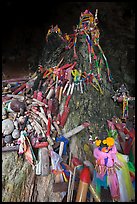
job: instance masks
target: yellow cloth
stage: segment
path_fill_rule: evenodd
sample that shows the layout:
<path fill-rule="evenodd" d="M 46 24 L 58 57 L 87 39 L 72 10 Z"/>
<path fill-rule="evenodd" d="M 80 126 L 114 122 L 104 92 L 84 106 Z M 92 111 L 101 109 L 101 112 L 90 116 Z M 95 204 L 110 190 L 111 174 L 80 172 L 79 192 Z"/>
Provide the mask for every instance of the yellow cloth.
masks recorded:
<path fill-rule="evenodd" d="M 117 158 L 122 164 L 122 169 L 121 167 L 123 178 L 123 179 L 125 183 L 126 188 L 129 201 L 130 201 L 135 198 L 135 193 L 132 183 L 129 172 L 128 166 L 126 161 L 124 157 L 125 155 L 122 154 L 117 152 Z"/>

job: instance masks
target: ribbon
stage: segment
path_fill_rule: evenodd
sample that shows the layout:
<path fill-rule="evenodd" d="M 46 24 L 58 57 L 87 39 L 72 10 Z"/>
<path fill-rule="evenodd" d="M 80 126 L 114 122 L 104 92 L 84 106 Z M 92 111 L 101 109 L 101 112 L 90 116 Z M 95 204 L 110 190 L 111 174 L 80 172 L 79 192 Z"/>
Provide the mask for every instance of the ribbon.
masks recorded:
<path fill-rule="evenodd" d="M 116 147 L 114 144 L 113 147 L 106 153 L 101 151 L 101 148 L 95 148 L 94 151 L 94 156 L 96 159 L 96 169 L 99 169 L 99 170 L 96 175 L 96 178 L 100 178 L 101 182 L 105 177 L 107 174 L 107 182 L 109 186 L 111 192 L 111 196 L 115 199 L 118 199 L 120 196 L 119 190 L 119 186 L 117 177 L 114 164 L 117 160 L 116 154 L 117 152 Z M 106 170 L 105 168 L 106 166 Z M 98 168 L 97 167 L 98 165 Z"/>
<path fill-rule="evenodd" d="M 74 56 L 72 57 L 77 58 L 78 58 L 77 54 L 76 53 L 76 48 L 77 36 L 75 34 L 74 41 Z"/>
<path fill-rule="evenodd" d="M 95 82 L 97 84 L 98 88 L 96 86 L 96 90 L 100 91 L 100 92 L 103 96 L 103 90 L 102 90 L 98 81 L 94 75 L 93 77 L 93 82 Z M 93 84 L 92 83 L 92 85 L 93 85 Z M 95 88 L 95 85 L 94 86 Z"/>
<path fill-rule="evenodd" d="M 79 71 L 76 69 L 72 70 L 71 72 L 74 77 L 74 82 L 78 83 L 80 80 L 81 74 L 81 70 Z"/>
<path fill-rule="evenodd" d="M 123 119 L 126 119 L 128 116 L 128 98 L 129 97 L 125 96 L 123 98 Z"/>
<path fill-rule="evenodd" d="M 116 147 L 114 144 L 110 151 L 106 153 L 106 152 L 99 151 L 101 150 L 98 148 L 98 147 L 94 149 L 94 156 L 97 160 L 97 163 L 101 165 L 106 165 L 108 167 L 112 167 L 113 166 L 115 161 L 116 161 L 116 151 L 117 153 Z M 107 163 L 105 164 L 105 159 L 108 158 Z"/>
<path fill-rule="evenodd" d="M 90 36 L 87 34 L 85 30 L 84 31 L 86 35 L 86 41 L 88 45 L 88 52 L 89 56 L 90 68 L 92 68 L 92 62 L 91 53 L 92 41 L 90 40 Z"/>
<path fill-rule="evenodd" d="M 122 178 L 123 176 L 122 181 L 123 179 L 125 184 L 128 197 L 128 198 L 127 202 L 132 201 L 130 200 L 135 198 L 135 194 L 131 180 L 129 172 L 129 170 L 126 158 L 127 158 L 127 155 L 123 155 L 123 154 L 117 152 L 117 158 L 122 164 L 122 169 L 121 167 L 122 174 Z"/>
<path fill-rule="evenodd" d="M 108 77 L 109 81 L 110 82 L 111 82 L 110 75 L 110 70 L 108 64 L 107 59 L 100 45 L 98 43 L 97 45 L 98 47 L 101 52 L 106 64 L 107 72 Z"/>

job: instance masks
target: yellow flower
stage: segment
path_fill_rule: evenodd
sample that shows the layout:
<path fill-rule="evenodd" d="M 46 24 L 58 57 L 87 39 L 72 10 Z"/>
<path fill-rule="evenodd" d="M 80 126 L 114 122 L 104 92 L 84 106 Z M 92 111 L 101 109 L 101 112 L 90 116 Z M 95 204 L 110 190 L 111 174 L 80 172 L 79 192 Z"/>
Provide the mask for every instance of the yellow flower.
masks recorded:
<path fill-rule="evenodd" d="M 103 144 L 107 144 L 107 140 L 105 140 L 107 139 L 103 140 Z"/>
<path fill-rule="evenodd" d="M 107 139 L 106 137 L 106 142 L 109 147 L 113 146 L 115 141 L 114 138 L 110 137 L 108 137 Z"/>
<path fill-rule="evenodd" d="M 69 35 L 67 35 L 65 36 L 67 41 L 71 40 L 70 39 Z"/>
<path fill-rule="evenodd" d="M 101 140 L 97 139 L 95 142 L 96 146 L 99 146 L 101 142 Z"/>

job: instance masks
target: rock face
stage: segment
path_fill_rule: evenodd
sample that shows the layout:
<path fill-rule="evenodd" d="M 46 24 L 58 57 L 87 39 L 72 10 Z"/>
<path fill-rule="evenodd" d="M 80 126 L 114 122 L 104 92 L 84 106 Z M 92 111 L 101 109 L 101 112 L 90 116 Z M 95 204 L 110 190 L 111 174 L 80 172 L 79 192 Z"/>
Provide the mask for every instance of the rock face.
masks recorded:
<path fill-rule="evenodd" d="M 3 153 L 2 156 L 2 201 L 5 202 L 19 202 L 29 200 L 29 195 L 31 195 L 31 192 L 30 192 L 34 182 L 34 179 L 32 182 L 33 176 L 33 172 L 30 165 L 27 163 L 22 160 L 24 159 L 18 158 L 16 151 L 11 153 Z"/>
<path fill-rule="evenodd" d="M 102 77 L 102 83 L 101 87 L 103 91 L 103 94 L 96 90 L 96 88 L 91 85 L 84 87 L 84 93 L 80 93 L 75 87 L 75 89 L 69 104 L 70 109 L 70 113 L 64 128 L 64 132 L 68 131 L 87 121 L 91 123 L 90 127 L 73 136 L 73 137 L 69 139 L 69 143 L 68 152 L 70 152 L 81 160 L 88 160 L 94 163 L 94 159 L 92 154 L 93 150 L 93 146 L 90 144 L 89 139 L 90 135 L 94 135 L 98 137 L 102 137 L 101 134 L 103 132 L 107 129 L 107 125 L 106 121 L 110 119 L 114 116 L 121 117 L 121 107 L 111 99 L 114 93 L 114 85 L 118 85 L 113 83 L 108 82 L 107 73 L 106 68 L 104 63 L 101 71 Z M 54 180 L 54 175 L 50 173 L 48 176 L 36 176 L 34 171 L 30 165 L 20 157 L 18 157 L 16 152 L 12 153 L 3 153 L 2 156 L 3 163 L 2 164 L 2 201 L 5 202 L 61 202 L 62 199 L 59 193 L 54 193 L 52 187 Z M 89 63 L 89 59 L 87 45 L 85 38 L 80 35 L 77 40 L 76 50 L 78 57 L 76 60 L 73 56 L 73 49 L 65 50 L 65 43 L 61 40 L 57 34 L 52 34 L 49 38 L 49 43 L 45 47 L 39 62 L 42 66 L 47 68 L 56 66 L 63 57 L 63 64 L 77 62 L 76 67 L 83 71 L 90 72 Z M 120 77 L 124 67 L 125 67 L 127 56 L 130 52 L 129 50 L 124 52 L 122 56 L 119 55 L 120 51 L 123 53 L 124 48 L 124 44 L 121 42 L 116 42 L 116 39 L 111 42 L 111 37 L 101 44 L 103 49 L 105 45 L 106 55 L 109 60 L 112 67 L 118 66 L 116 58 L 120 57 L 121 63 L 120 67 L 121 71 L 118 76 Z M 131 78 L 128 78 L 129 75 L 125 73 L 119 83 L 121 83 L 124 79 L 131 84 L 132 84 Z M 113 43 L 117 43 L 118 48 L 119 52 L 113 50 Z M 66 98 L 64 95 L 60 107 L 61 110 Z M 110 68 L 112 75 L 114 70 Z M 113 53 L 116 56 L 113 59 Z M 98 55 L 98 50 L 96 50 L 96 51 Z M 120 46 L 121 50 L 119 48 Z"/>
<path fill-rule="evenodd" d="M 11 152 L 13 153 L 7 152 L 9 153 L 6 152 L 2 154 L 2 202 L 61 202 L 61 198 L 59 194 L 52 191 L 52 185 L 54 181 L 52 173 L 47 176 L 42 177 L 40 176 L 36 177 L 35 173 L 31 166 L 28 162 L 24 161 L 23 158 L 18 157 L 17 152 Z"/>
<path fill-rule="evenodd" d="M 106 88 L 102 87 L 104 94 L 102 95 L 95 88 L 88 84 L 83 93 L 75 89 L 71 100 L 69 105 L 70 109 L 70 113 L 66 124 L 64 130 L 66 132 L 70 130 L 87 121 L 92 124 L 89 130 L 84 130 L 77 134 L 72 137 L 69 141 L 69 147 L 68 151 L 71 151 L 72 154 L 80 159 L 93 161 L 92 151 L 92 147 L 89 143 L 89 134 L 93 134 L 97 135 L 103 131 L 106 127 L 106 120 L 111 118 L 115 115 L 119 115 L 120 114 L 118 106 L 117 108 L 111 98 L 111 92 L 113 92 L 113 86 L 107 82 L 106 71 L 104 66 L 104 70 L 102 70 L 104 77 L 104 84 Z M 59 193 L 54 193 L 52 190 L 52 186 L 54 179 L 52 173 L 44 177 L 36 176 L 34 171 L 28 163 L 19 157 L 18 158 L 17 153 L 3 153 L 3 194 L 3 202 L 7 201 L 16 202 L 60 202 L 61 198 Z M 47 46 L 43 52 L 41 60 L 41 64 L 45 67 L 51 67 L 57 65 L 61 58 L 64 56 L 64 64 L 72 62 L 76 60 L 73 57 L 73 49 L 64 51 L 64 47 L 65 45 L 55 33 L 54 35 L 54 41 L 52 45 L 52 48 Z M 86 40 L 79 36 L 77 44 L 77 56 L 78 54 L 77 64 L 84 72 L 84 70 L 88 71 L 89 67 L 89 63 L 87 51 L 87 46 L 85 41 Z M 89 151 L 85 152 L 83 147 L 86 143 L 89 147 Z M 65 99 L 64 95 L 63 102 Z"/>

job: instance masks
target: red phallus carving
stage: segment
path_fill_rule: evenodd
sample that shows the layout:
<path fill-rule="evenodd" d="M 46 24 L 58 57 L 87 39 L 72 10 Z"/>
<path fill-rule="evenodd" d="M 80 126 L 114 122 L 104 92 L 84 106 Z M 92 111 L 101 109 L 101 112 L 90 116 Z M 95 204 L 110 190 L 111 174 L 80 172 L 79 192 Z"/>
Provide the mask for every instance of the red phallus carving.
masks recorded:
<path fill-rule="evenodd" d="M 52 108 L 51 112 L 53 116 L 57 116 L 59 111 L 59 103 L 58 99 L 54 98 L 52 100 Z"/>
<path fill-rule="evenodd" d="M 129 135 L 129 137 L 125 142 L 124 149 L 124 153 L 125 155 L 129 155 L 130 153 L 130 151 L 135 140 L 135 130 L 133 129 L 130 131 L 129 131 L 125 128 L 124 132 L 126 132 L 124 133 Z"/>
<path fill-rule="evenodd" d="M 61 116 L 61 120 L 60 123 L 61 127 L 65 127 L 64 126 L 67 120 L 70 110 L 70 108 L 68 106 L 70 100 L 73 93 L 74 87 L 74 83 L 71 84 L 73 85 L 69 84 L 71 85 L 70 88 L 71 88 L 69 92 L 71 93 L 67 93 L 68 97 L 67 98 L 64 106 L 64 110 Z"/>
<path fill-rule="evenodd" d="M 38 91 L 37 96 L 37 100 L 42 101 L 42 92 L 40 91 Z"/>
<path fill-rule="evenodd" d="M 37 110 L 38 112 L 38 107 L 34 106 L 32 107 L 32 111 L 36 112 Z"/>
<path fill-rule="evenodd" d="M 56 100 L 57 99 L 59 99 L 60 87 L 58 84 L 55 95 Z"/>
<path fill-rule="evenodd" d="M 124 134 L 128 134 L 129 136 L 130 132 L 127 128 L 125 128 L 123 129 L 124 133 Z"/>
<path fill-rule="evenodd" d="M 66 64 L 59 68 L 58 69 L 60 70 L 65 69 L 71 66 L 72 66 L 72 62 L 71 64 Z"/>
<path fill-rule="evenodd" d="M 51 111 L 49 110 L 47 110 L 48 120 L 47 131 L 46 135 L 47 137 L 50 136 L 51 126 Z"/>
<path fill-rule="evenodd" d="M 47 101 L 48 100 L 54 95 L 54 87 L 51 87 L 46 97 Z"/>
<path fill-rule="evenodd" d="M 42 101 L 43 103 L 47 105 L 47 99 L 44 98 Z"/>
<path fill-rule="evenodd" d="M 68 106 L 69 102 L 71 98 L 71 95 L 69 95 L 66 100 L 63 113 L 62 114 L 60 123 L 61 127 L 65 127 L 64 126 L 67 120 L 69 112 L 70 112 L 70 108 Z"/>
<path fill-rule="evenodd" d="M 84 167 L 81 172 L 80 175 L 80 179 L 78 188 L 76 197 L 76 201 L 74 202 L 86 202 L 87 198 L 87 194 L 89 185 L 91 181 L 90 175 L 90 171 L 88 167 Z"/>
<path fill-rule="evenodd" d="M 48 75 L 48 78 L 51 73 L 52 73 L 53 69 L 54 68 L 50 68 L 43 73 L 43 78 L 46 78 Z"/>
<path fill-rule="evenodd" d="M 80 180 L 85 183 L 88 183 L 89 184 L 91 180 L 90 173 L 90 171 L 88 167 L 84 167 L 82 171 L 81 172 L 80 176 Z"/>
<path fill-rule="evenodd" d="M 71 64 L 66 64 L 63 66 L 59 68 L 57 68 L 52 72 L 59 77 L 60 80 L 61 75 L 64 75 L 65 71 L 64 73 L 64 69 L 67 69 L 72 66 L 72 62 Z"/>
<path fill-rule="evenodd" d="M 125 128 L 126 124 L 122 123 L 115 123 L 116 128 L 120 131 L 123 131 L 123 128 Z"/>
<path fill-rule="evenodd" d="M 76 166 L 83 165 L 83 164 L 77 157 L 73 157 L 71 161 L 75 167 Z"/>
<path fill-rule="evenodd" d="M 56 121 L 59 126 L 61 121 L 61 117 L 60 113 L 58 113 Z"/>
<path fill-rule="evenodd" d="M 51 86 L 54 82 L 54 81 L 51 77 L 49 84 Z"/>
<path fill-rule="evenodd" d="M 68 107 L 69 102 L 71 98 L 71 95 L 69 95 L 66 100 L 64 107 Z"/>
<path fill-rule="evenodd" d="M 37 99 L 37 91 L 35 90 L 33 94 L 33 98 Z"/>
<path fill-rule="evenodd" d="M 47 105 L 47 99 L 44 98 L 42 101 L 43 103 Z M 44 112 L 46 115 L 47 109 L 44 105 L 43 110 L 44 108 Z"/>
<path fill-rule="evenodd" d="M 39 65 L 38 68 L 41 73 L 44 71 L 43 66 L 41 65 Z"/>
<path fill-rule="evenodd" d="M 41 148 L 46 147 L 50 144 L 47 142 L 38 142 L 37 144 L 37 141 L 35 145 L 32 146 L 35 148 Z"/>
<path fill-rule="evenodd" d="M 63 89 L 63 85 L 61 85 L 59 93 L 59 98 L 58 96 L 59 105 L 61 102 L 62 93 Z"/>
<path fill-rule="evenodd" d="M 74 44 L 74 42 L 70 42 L 70 44 L 68 46 L 67 45 L 65 49 L 70 49 Z"/>
<path fill-rule="evenodd" d="M 75 61 L 72 66 L 72 69 L 76 66 L 77 62 Z"/>
<path fill-rule="evenodd" d="M 124 134 L 128 134 L 131 138 L 134 138 L 135 134 L 135 129 L 134 128 L 131 130 L 130 130 L 126 128 L 123 129 Z"/>
<path fill-rule="evenodd" d="M 13 92 L 13 94 L 17 94 L 25 88 L 26 88 L 26 83 L 23 84 Z"/>
<path fill-rule="evenodd" d="M 53 100 L 51 99 L 49 100 L 48 101 L 48 108 L 51 112 L 52 111 L 53 105 Z"/>
<path fill-rule="evenodd" d="M 65 124 L 67 120 L 70 110 L 70 108 L 66 106 L 64 109 L 64 110 L 61 117 L 60 126 L 63 127 L 64 127 Z"/>

